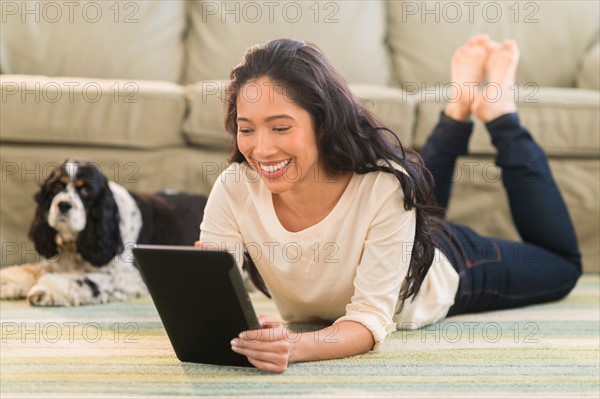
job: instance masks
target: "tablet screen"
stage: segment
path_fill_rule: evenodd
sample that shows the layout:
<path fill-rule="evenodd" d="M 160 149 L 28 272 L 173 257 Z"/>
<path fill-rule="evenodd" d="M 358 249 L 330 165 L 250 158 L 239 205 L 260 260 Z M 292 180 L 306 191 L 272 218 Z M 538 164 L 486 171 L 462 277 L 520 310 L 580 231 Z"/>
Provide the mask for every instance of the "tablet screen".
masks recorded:
<path fill-rule="evenodd" d="M 243 331 L 256 328 L 260 325 L 233 255 L 225 251 L 206 250 L 193 247 L 173 246 L 138 245 L 133 250 L 136 261 L 176 354 L 180 361 L 252 367 L 245 357 L 232 351 L 230 341 Z"/>

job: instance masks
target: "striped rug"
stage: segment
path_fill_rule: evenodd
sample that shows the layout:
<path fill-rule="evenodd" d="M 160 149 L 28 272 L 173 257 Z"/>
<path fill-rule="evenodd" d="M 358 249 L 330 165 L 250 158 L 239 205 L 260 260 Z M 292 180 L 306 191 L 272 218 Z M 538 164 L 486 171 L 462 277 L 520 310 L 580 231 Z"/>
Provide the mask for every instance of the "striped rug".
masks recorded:
<path fill-rule="evenodd" d="M 519 309 L 453 317 L 423 330 L 396 332 L 382 352 L 338 360 L 293 364 L 284 374 L 272 374 L 256 370 L 214 366 L 179 362 L 175 356 L 151 300 L 146 299 L 124 303 L 72 308 L 32 308 L 23 301 L 0 301 L 1 338 L 0 347 L 0 398 L 133 397 L 240 397 L 328 398 L 367 397 L 469 398 L 543 398 L 600 397 L 600 279 L 598 275 L 585 275 L 571 295 L 563 301 Z M 253 300 L 258 313 L 274 313 L 274 307 L 268 299 L 253 294 Z"/>

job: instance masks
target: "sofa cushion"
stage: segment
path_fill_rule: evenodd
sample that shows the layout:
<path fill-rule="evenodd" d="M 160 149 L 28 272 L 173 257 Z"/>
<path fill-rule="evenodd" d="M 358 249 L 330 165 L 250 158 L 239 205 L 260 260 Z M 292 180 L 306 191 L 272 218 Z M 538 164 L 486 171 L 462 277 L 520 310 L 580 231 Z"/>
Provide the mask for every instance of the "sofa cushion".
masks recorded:
<path fill-rule="evenodd" d="M 350 84 L 351 91 L 361 99 L 367 108 L 380 118 L 384 125 L 395 133 L 401 141 L 402 145 L 408 147 L 412 146 L 413 142 L 413 132 L 416 116 L 416 99 L 412 96 L 408 95 L 399 89 L 388 87 L 360 84 Z"/>
<path fill-rule="evenodd" d="M 180 130 L 185 108 L 185 102 L 182 86 L 167 82 L 88 79 L 63 77 L 59 78 L 28 75 L 0 75 L 2 106 L 0 140 L 4 142 L 76 144 L 149 148 L 171 145 L 180 145 L 184 143 Z"/>
<path fill-rule="evenodd" d="M 11 2 L 2 2 L 2 33 L 0 37 L 0 68 L 3 73 L 57 76 L 73 76 L 114 79 L 135 79 L 180 81 L 183 62 L 183 35 L 186 26 L 185 11 L 185 1 L 160 0 L 121 2 L 112 1 L 78 2 L 49 2 L 45 1 Z"/>
<path fill-rule="evenodd" d="M 196 145 L 224 149 L 230 149 L 232 142 L 232 138 L 226 131 L 224 126 L 225 110 L 225 93 L 227 81 L 223 80 L 215 80 L 199 82 L 185 87 L 185 94 L 189 107 L 189 111 L 184 119 L 183 128 L 183 133 L 189 143 Z"/>
<path fill-rule="evenodd" d="M 385 85 L 389 83 L 389 60 L 387 56 L 385 42 L 385 7 L 382 1 L 345 1 L 311 2 L 284 1 L 280 2 L 264 1 L 241 2 L 189 1 L 189 13 L 191 24 L 186 43 L 188 56 L 186 68 L 186 83 L 219 79 L 229 79 L 230 70 L 241 61 L 243 53 L 250 45 L 277 38 L 288 37 L 314 42 L 321 48 L 348 82 Z"/>
<path fill-rule="evenodd" d="M 532 88 L 519 89 L 517 107 L 522 123 L 550 156 L 600 157 L 600 97 L 597 91 L 562 88 Z M 419 110 L 416 127 L 415 146 L 421 148 L 440 117 L 439 113 L 444 109 L 445 105 L 443 93 L 438 93 L 437 97 L 438 101 L 434 101 L 435 96 L 430 94 L 427 98 L 424 94 L 416 94 L 417 100 L 428 100 L 417 105 Z M 469 145 L 469 154 L 490 155 L 496 153 L 483 123 L 474 117 L 475 126 Z"/>
<path fill-rule="evenodd" d="M 226 80 L 220 81 L 206 81 L 186 86 L 185 91 L 189 106 L 189 110 L 183 125 L 184 134 L 189 142 L 196 145 L 225 149 L 229 149 L 231 144 L 231 138 L 226 132 L 224 126 Z M 364 101 L 367 108 L 379 116 L 383 123 L 397 134 L 403 145 L 408 146 L 412 145 L 412 129 L 414 125 L 416 100 L 398 89 L 388 87 L 362 84 L 351 84 L 350 87 L 354 94 Z"/>
<path fill-rule="evenodd" d="M 388 38 L 395 70 L 395 84 L 400 85 L 405 82 L 430 87 L 436 83 L 445 84 L 450 80 L 450 59 L 454 50 L 470 36 L 477 33 L 488 33 L 493 40 L 500 41 L 506 38 L 516 39 L 521 50 L 521 59 L 517 74 L 517 80 L 523 82 L 535 82 L 538 86 L 574 87 L 579 63 L 588 48 L 598 40 L 600 3 L 596 1 L 539 1 L 517 2 L 513 1 L 441 2 L 389 1 L 388 6 L 389 23 Z"/>
<path fill-rule="evenodd" d="M 581 69 L 578 75 L 577 84 L 578 88 L 594 90 L 600 90 L 600 42 L 597 42 L 586 54 L 582 63 Z"/>

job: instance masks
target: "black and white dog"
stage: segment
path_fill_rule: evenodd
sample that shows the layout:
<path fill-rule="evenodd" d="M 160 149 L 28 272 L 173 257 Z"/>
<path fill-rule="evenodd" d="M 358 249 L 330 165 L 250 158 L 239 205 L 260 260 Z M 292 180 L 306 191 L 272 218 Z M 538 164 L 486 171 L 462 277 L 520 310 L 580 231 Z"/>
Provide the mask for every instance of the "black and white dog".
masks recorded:
<path fill-rule="evenodd" d="M 199 227 L 206 203 L 206 197 L 181 193 L 142 194 L 128 191 L 117 183 L 108 180 L 94 163 L 73 159 L 64 161 L 42 185 L 35 196 L 37 207 L 29 235 L 34 242 L 37 252 L 45 258 L 41 262 L 8 267 L 0 270 L 0 299 L 27 298 L 32 305 L 45 306 L 75 306 L 85 304 L 96 304 L 130 299 L 148 294 L 146 287 L 135 265 L 131 251 L 135 243 L 175 245 L 191 245 L 199 238 Z"/>

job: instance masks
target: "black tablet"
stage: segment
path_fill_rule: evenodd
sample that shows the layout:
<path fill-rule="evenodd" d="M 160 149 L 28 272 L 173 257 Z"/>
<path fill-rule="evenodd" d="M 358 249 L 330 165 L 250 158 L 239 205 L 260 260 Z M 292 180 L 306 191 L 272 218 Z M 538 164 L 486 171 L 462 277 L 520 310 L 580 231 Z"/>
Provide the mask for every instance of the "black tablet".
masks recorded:
<path fill-rule="evenodd" d="M 184 246 L 137 245 L 133 251 L 139 269 L 159 314 L 170 341 L 179 360 L 189 362 L 252 367 L 247 358 L 232 351 L 230 341 L 244 330 L 257 329 L 260 325 L 233 255 L 225 251 L 216 251 Z"/>

